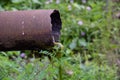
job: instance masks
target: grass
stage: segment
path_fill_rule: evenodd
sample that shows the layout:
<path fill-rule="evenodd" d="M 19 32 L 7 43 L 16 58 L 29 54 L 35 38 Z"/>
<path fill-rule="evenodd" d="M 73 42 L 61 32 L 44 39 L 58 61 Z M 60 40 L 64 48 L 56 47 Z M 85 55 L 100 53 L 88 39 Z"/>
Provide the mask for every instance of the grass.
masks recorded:
<path fill-rule="evenodd" d="M 77 0 L 73 2 L 71 2 L 68 0 L 59 0 L 61 1 L 56 3 L 56 0 L 53 0 L 53 2 L 49 2 L 49 0 L 46 3 L 46 0 L 11 0 L 5 1 L 1 0 L 0 3 L 0 9 L 1 11 L 8 10 L 21 10 L 42 9 L 56 9 L 60 10 L 62 22 L 62 29 L 61 40 L 60 42 L 64 45 L 64 49 L 60 51 L 56 45 L 51 52 L 46 50 L 42 50 L 39 52 L 37 52 L 37 54 L 42 55 L 48 55 L 46 56 L 38 57 L 34 56 L 29 58 L 29 54 L 33 53 L 29 51 L 25 51 L 26 57 L 22 58 L 20 55 L 20 51 L 9 51 L 5 52 L 1 51 L 0 54 L 0 80 L 119 80 L 119 55 L 120 51 L 119 46 L 120 48 L 119 34 L 120 30 L 119 26 L 120 24 L 120 20 L 113 17 L 116 12 L 120 10 L 119 7 L 120 5 L 116 3 L 107 3 L 101 0 L 95 0 L 87 1 L 87 3 L 82 3 L 82 0 L 81 1 Z M 47 56 L 51 56 L 50 60 Z M 106 4 L 110 4 L 106 7 Z M 33 52 L 36 53 L 36 51 Z"/>

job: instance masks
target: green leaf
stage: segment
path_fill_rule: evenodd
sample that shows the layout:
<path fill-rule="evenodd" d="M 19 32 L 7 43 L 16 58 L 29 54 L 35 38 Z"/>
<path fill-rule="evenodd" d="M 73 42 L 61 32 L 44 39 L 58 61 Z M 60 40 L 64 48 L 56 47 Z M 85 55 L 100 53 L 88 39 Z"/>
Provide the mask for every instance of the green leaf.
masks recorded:
<path fill-rule="evenodd" d="M 78 43 L 79 43 L 80 46 L 85 46 L 83 47 L 87 46 L 87 41 L 86 43 L 85 39 L 80 39 Z"/>
<path fill-rule="evenodd" d="M 76 42 L 77 44 L 77 39 L 73 39 L 72 43 L 69 45 L 70 49 L 72 49 L 72 50 L 76 48 L 77 46 Z"/>
<path fill-rule="evenodd" d="M 85 6 L 77 4 L 78 3 L 74 3 L 73 6 L 78 9 L 80 10 L 85 8 Z"/>
<path fill-rule="evenodd" d="M 23 2 L 23 0 L 12 0 L 12 3 L 19 3 Z"/>
<path fill-rule="evenodd" d="M 37 4 L 41 4 L 42 3 L 38 0 L 32 0 L 32 2 Z"/>
<path fill-rule="evenodd" d="M 4 11 L 4 9 L 0 4 L 0 11 Z"/>

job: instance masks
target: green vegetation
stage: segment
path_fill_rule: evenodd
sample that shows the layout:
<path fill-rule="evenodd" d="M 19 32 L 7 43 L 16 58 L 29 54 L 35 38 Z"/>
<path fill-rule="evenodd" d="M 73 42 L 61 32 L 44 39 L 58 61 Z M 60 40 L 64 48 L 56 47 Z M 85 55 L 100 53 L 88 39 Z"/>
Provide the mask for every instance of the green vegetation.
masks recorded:
<path fill-rule="evenodd" d="M 61 40 L 60 42 L 64 45 L 64 49 L 62 50 L 61 50 L 56 47 L 54 47 L 52 52 L 46 50 L 46 51 L 41 50 L 40 52 L 37 52 L 37 54 L 42 55 L 47 55 L 51 57 L 51 59 L 50 60 L 47 56 L 43 56 L 38 58 L 33 55 L 33 57 L 29 57 L 30 54 L 33 54 L 29 51 L 25 51 L 26 55 L 22 53 L 22 54 L 18 51 L 8 51 L 6 52 L 0 51 L 0 80 L 119 80 L 120 70 L 119 71 L 120 63 L 119 57 L 120 51 L 120 30 L 119 26 L 120 24 L 120 20 L 115 18 L 114 15 L 115 17 L 116 12 L 120 10 L 120 4 L 115 2 L 113 3 L 109 0 L 106 2 L 103 0 L 88 0 L 87 2 L 83 2 L 87 0 L 74 0 L 76 1 L 70 0 L 0 0 L 0 11 L 10 10 L 11 11 L 21 10 L 42 9 L 58 9 L 60 12 L 62 21 Z M 33 52 L 36 53 L 36 51 Z"/>

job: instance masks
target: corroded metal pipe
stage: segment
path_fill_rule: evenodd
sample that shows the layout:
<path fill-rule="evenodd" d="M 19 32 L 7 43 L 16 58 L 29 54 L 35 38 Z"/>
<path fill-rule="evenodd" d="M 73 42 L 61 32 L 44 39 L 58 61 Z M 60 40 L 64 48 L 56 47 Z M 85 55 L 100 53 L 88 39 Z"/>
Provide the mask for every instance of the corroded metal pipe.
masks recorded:
<path fill-rule="evenodd" d="M 0 50 L 25 50 L 42 49 L 46 49 L 50 47 L 54 46 L 54 42 L 58 42 L 59 41 L 61 25 L 62 25 L 60 17 L 60 14 L 58 10 L 31 10 L 29 11 L 8 11 L 0 12 Z"/>

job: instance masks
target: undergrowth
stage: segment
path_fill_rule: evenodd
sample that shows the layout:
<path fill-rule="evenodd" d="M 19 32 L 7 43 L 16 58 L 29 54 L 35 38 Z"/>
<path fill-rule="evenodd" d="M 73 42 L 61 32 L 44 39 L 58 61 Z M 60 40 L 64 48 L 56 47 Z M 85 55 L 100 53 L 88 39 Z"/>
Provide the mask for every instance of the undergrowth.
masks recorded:
<path fill-rule="evenodd" d="M 120 44 L 120 30 L 119 26 L 120 24 L 120 20 L 113 16 L 120 10 L 120 5 L 116 3 L 112 3 L 111 0 L 107 2 L 100 0 L 87 0 L 89 1 L 83 0 L 30 0 L 0 0 L 0 11 L 4 11 L 8 10 L 12 11 L 21 10 L 44 9 L 57 9 L 59 10 L 61 14 L 62 24 L 61 36 L 61 40 L 60 42 L 64 45 L 64 49 L 60 50 L 55 46 L 52 51 L 43 50 L 37 51 L 28 51 L 26 50 L 23 54 L 19 51 L 5 51 L 7 52 L 1 51 L 0 54 L 0 80 L 119 80 L 119 74 L 120 70 L 119 69 L 120 65 L 119 58 L 120 48 L 119 50 Z M 36 57 L 34 53 L 40 54 Z M 32 54 L 32 57 L 28 55 Z"/>

